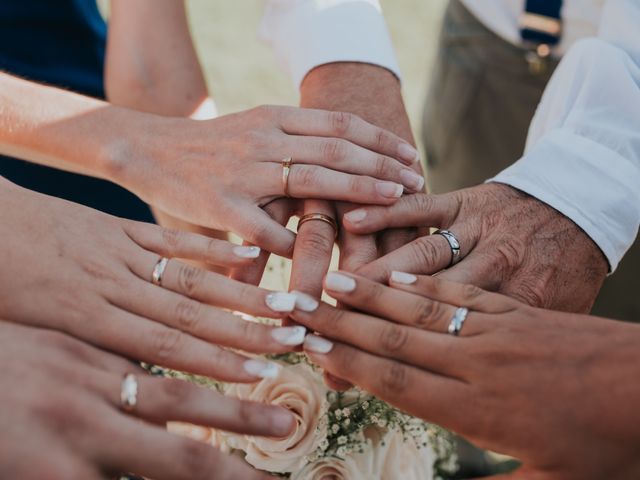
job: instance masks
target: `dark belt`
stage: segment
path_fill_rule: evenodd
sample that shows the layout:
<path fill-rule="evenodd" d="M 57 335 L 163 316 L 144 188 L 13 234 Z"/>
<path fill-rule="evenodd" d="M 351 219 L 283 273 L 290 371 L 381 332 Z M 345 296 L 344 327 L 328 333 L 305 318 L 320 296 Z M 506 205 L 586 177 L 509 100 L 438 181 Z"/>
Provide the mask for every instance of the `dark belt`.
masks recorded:
<path fill-rule="evenodd" d="M 521 37 L 527 50 L 525 57 L 532 73 L 542 73 L 546 71 L 552 47 L 558 44 L 562 35 L 562 21 L 561 16 L 562 0 L 527 0 L 525 10 L 520 19 Z"/>

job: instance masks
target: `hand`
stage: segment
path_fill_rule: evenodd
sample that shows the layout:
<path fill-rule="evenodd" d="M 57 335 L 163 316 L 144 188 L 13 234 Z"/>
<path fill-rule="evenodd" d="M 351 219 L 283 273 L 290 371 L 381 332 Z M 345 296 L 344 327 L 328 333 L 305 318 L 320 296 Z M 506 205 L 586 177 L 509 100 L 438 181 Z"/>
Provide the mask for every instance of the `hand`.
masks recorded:
<path fill-rule="evenodd" d="M 33 193 L 4 181 L 0 185 L 0 221 L 6 233 L 0 242 L 3 264 L 0 274 L 0 318 L 14 322 L 62 331 L 102 348 L 133 359 L 229 381 L 250 382 L 272 373 L 274 367 L 264 361 L 251 360 L 217 345 L 258 353 L 284 353 L 303 342 L 304 329 L 277 328 L 243 320 L 214 306 L 266 317 L 281 317 L 293 308 L 293 298 L 287 294 L 274 294 L 173 260 L 169 261 L 162 278 L 162 286 L 151 284 L 152 272 L 160 257 L 183 258 L 208 262 L 231 268 L 251 264 L 259 253 L 259 249 L 234 246 L 229 243 L 112 217 L 75 204 Z"/>
<path fill-rule="evenodd" d="M 523 462 L 523 468 L 508 478 L 526 480 L 637 479 L 640 475 L 640 460 L 637 447 L 640 443 L 640 385 L 635 381 L 640 373 L 640 326 L 592 317 L 535 309 L 508 297 L 483 291 L 474 286 L 458 284 L 433 277 L 394 273 L 390 288 L 361 277 L 330 273 L 325 281 L 325 289 L 340 302 L 362 313 L 345 311 L 323 304 L 311 312 L 297 311 L 292 315 L 296 321 L 328 337 L 308 337 L 304 348 L 313 361 L 330 373 L 346 379 L 407 412 L 455 431 L 483 447 L 517 457 Z M 458 337 L 446 333 L 456 308 L 466 306 L 470 311 Z"/>
<path fill-rule="evenodd" d="M 282 158 L 291 157 L 293 162 L 288 181 L 289 193 L 294 198 L 342 199 L 358 203 L 389 205 L 402 196 L 403 186 L 409 187 L 422 178 L 398 160 L 413 158 L 415 151 L 407 142 L 350 114 L 284 107 L 260 107 L 255 109 L 206 121 L 153 117 L 153 121 L 142 141 L 139 134 L 131 143 L 132 147 L 115 149 L 115 156 L 123 159 L 113 168 L 112 179 L 128 188 L 149 203 L 170 215 L 209 228 L 230 230 L 249 242 L 279 255 L 291 257 L 295 235 L 268 216 L 261 208 L 276 199 L 284 197 Z"/>
<path fill-rule="evenodd" d="M 568 218 L 540 201 L 509 186 L 493 183 L 441 195 L 419 194 L 408 196 L 389 208 L 366 207 L 351 212 L 344 217 L 344 228 L 353 233 L 365 234 L 389 228 L 409 226 L 442 228 L 453 232 L 461 244 L 460 263 L 448 269 L 452 256 L 448 242 L 440 235 L 424 236 L 360 269 L 357 273 L 378 281 L 386 281 L 393 270 L 424 274 L 438 274 L 441 278 L 461 283 L 473 284 L 485 289 L 504 293 L 534 306 L 567 311 L 588 312 L 607 274 L 608 266 L 605 257 L 592 240 Z"/>
<path fill-rule="evenodd" d="M 247 434 L 283 437 L 293 428 L 293 416 L 284 409 L 255 403 L 242 402 L 180 380 L 150 377 L 140 367 L 60 333 L 14 325 L 0 321 L 0 362 L 3 366 L 0 376 L 0 477 L 25 480 L 67 480 L 71 479 L 96 480 L 120 473 L 129 472 L 159 480 L 204 478 L 229 479 L 264 479 L 272 477 L 254 471 L 241 461 L 204 444 L 168 433 L 162 426 L 166 421 L 180 421 Z M 137 405 L 130 416 L 119 409 L 121 384 L 125 374 L 135 373 L 138 383 Z"/>

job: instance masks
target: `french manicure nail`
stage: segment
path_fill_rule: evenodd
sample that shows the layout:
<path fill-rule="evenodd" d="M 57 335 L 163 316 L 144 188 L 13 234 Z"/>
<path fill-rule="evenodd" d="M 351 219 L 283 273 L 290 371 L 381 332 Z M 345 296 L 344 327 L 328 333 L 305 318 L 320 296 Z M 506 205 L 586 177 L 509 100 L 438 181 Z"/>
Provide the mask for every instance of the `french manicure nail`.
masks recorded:
<path fill-rule="evenodd" d="M 416 282 L 417 278 L 415 275 L 403 272 L 393 271 L 390 278 L 394 282 L 400 284 L 410 285 Z"/>
<path fill-rule="evenodd" d="M 275 378 L 279 374 L 280 368 L 279 364 L 252 359 L 245 361 L 244 366 L 244 370 L 251 375 L 262 378 Z"/>
<path fill-rule="evenodd" d="M 294 311 L 296 298 L 293 294 L 282 292 L 272 292 L 266 296 L 266 303 L 268 307 L 272 310 L 276 312 L 290 312 Z"/>
<path fill-rule="evenodd" d="M 344 217 L 351 223 L 358 223 L 362 221 L 366 218 L 368 212 L 364 209 L 356 209 L 344 214 Z"/>
<path fill-rule="evenodd" d="M 304 344 L 304 349 L 313 352 L 322 354 L 326 354 L 330 352 L 333 347 L 333 343 L 326 339 L 322 337 L 315 335 L 311 334 L 306 337 Z"/>
<path fill-rule="evenodd" d="M 273 427 L 275 431 L 275 435 L 279 437 L 283 437 L 287 435 L 292 431 L 295 421 L 294 416 L 288 411 L 283 408 L 278 408 L 274 410 L 271 418 Z"/>
<path fill-rule="evenodd" d="M 375 187 L 377 192 L 382 196 L 388 198 L 398 198 L 402 195 L 403 191 L 403 187 L 402 185 L 390 182 L 378 182 Z"/>
<path fill-rule="evenodd" d="M 398 156 L 406 162 L 410 163 L 414 163 L 420 160 L 420 156 L 418 150 L 410 145 L 405 143 L 401 143 L 398 149 Z"/>
<path fill-rule="evenodd" d="M 407 169 L 400 172 L 400 177 L 402 182 L 405 187 L 411 190 L 415 191 L 419 191 L 423 189 L 425 182 L 424 178 L 416 172 Z"/>
<path fill-rule="evenodd" d="M 296 297 L 295 306 L 298 309 L 305 312 L 312 312 L 316 310 L 319 306 L 319 302 L 314 298 L 309 295 L 299 291 L 292 291 L 291 293 Z"/>
<path fill-rule="evenodd" d="M 306 332 L 306 328 L 301 326 L 296 326 L 292 327 L 286 327 L 274 328 L 271 333 L 272 337 L 279 343 L 286 346 L 292 346 L 299 345 L 303 344 L 305 338 Z"/>
<path fill-rule="evenodd" d="M 261 252 L 261 248 L 254 246 L 237 246 L 233 248 L 233 253 L 237 256 L 243 258 L 258 258 Z"/>
<path fill-rule="evenodd" d="M 325 281 L 325 287 L 329 290 L 336 292 L 341 292 L 345 293 L 352 292 L 356 287 L 356 283 L 354 279 L 339 273 L 331 272 L 326 275 Z"/>

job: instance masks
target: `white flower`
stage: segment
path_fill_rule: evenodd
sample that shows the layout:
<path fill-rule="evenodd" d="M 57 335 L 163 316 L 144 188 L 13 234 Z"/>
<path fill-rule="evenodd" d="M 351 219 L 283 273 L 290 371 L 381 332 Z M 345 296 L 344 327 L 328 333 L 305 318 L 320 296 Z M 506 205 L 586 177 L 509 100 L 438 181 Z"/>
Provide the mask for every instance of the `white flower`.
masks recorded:
<path fill-rule="evenodd" d="M 350 419 L 348 418 L 344 420 L 343 423 L 344 426 L 347 427 L 350 425 Z"/>
<path fill-rule="evenodd" d="M 331 427 L 332 433 L 336 434 L 340 429 L 339 425 L 337 424 L 333 424 Z"/>
<path fill-rule="evenodd" d="M 229 445 L 246 453 L 245 460 L 256 468 L 275 473 L 289 473 L 300 469 L 306 463 L 304 458 L 313 453 L 327 436 L 326 425 L 322 426 L 320 420 L 327 412 L 328 404 L 326 400 L 327 390 L 323 383 L 321 376 L 305 363 L 293 365 L 283 365 L 277 377 L 264 379 L 256 384 L 231 385 L 227 391 L 228 395 L 247 400 L 282 406 L 290 410 L 297 420 L 296 427 L 290 436 L 283 439 L 256 437 L 232 434 L 224 434 Z"/>
<path fill-rule="evenodd" d="M 375 478 L 382 480 L 400 479 L 405 480 L 428 480 L 434 477 L 433 465 L 436 459 L 435 451 L 428 445 L 422 448 L 422 443 L 428 443 L 426 434 L 421 438 L 414 439 L 410 438 L 405 441 L 402 432 L 395 430 L 384 433 L 378 440 L 374 431 L 367 432 L 367 436 L 372 439 L 375 446 L 374 463 Z"/>
<path fill-rule="evenodd" d="M 339 445 L 344 445 L 346 444 L 348 439 L 347 438 L 345 435 L 341 435 L 337 440 Z"/>

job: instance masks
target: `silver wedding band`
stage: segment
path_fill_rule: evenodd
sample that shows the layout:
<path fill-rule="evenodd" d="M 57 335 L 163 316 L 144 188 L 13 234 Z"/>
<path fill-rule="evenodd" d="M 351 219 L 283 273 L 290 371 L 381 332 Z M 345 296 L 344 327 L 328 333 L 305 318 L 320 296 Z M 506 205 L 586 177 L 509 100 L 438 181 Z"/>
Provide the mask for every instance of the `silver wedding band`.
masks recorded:
<path fill-rule="evenodd" d="M 122 381 L 121 387 L 120 400 L 121 406 L 124 411 L 129 413 L 133 411 L 137 404 L 138 384 L 136 376 L 130 373 L 125 375 Z"/>
<path fill-rule="evenodd" d="M 451 250 L 452 256 L 450 264 L 447 268 L 451 267 L 457 263 L 461 260 L 460 253 L 460 243 L 456 237 L 453 233 L 447 230 L 437 230 L 433 235 L 440 235 L 445 238 L 449 245 Z"/>
<path fill-rule="evenodd" d="M 457 308 L 452 318 L 448 327 L 448 333 L 455 336 L 458 336 L 462 328 L 468 314 L 469 310 L 465 307 Z"/>
<path fill-rule="evenodd" d="M 152 275 L 152 282 L 154 285 L 161 286 L 162 284 L 162 280 L 164 272 L 169 261 L 169 259 L 165 257 L 161 257 L 158 261 L 154 267 Z"/>

